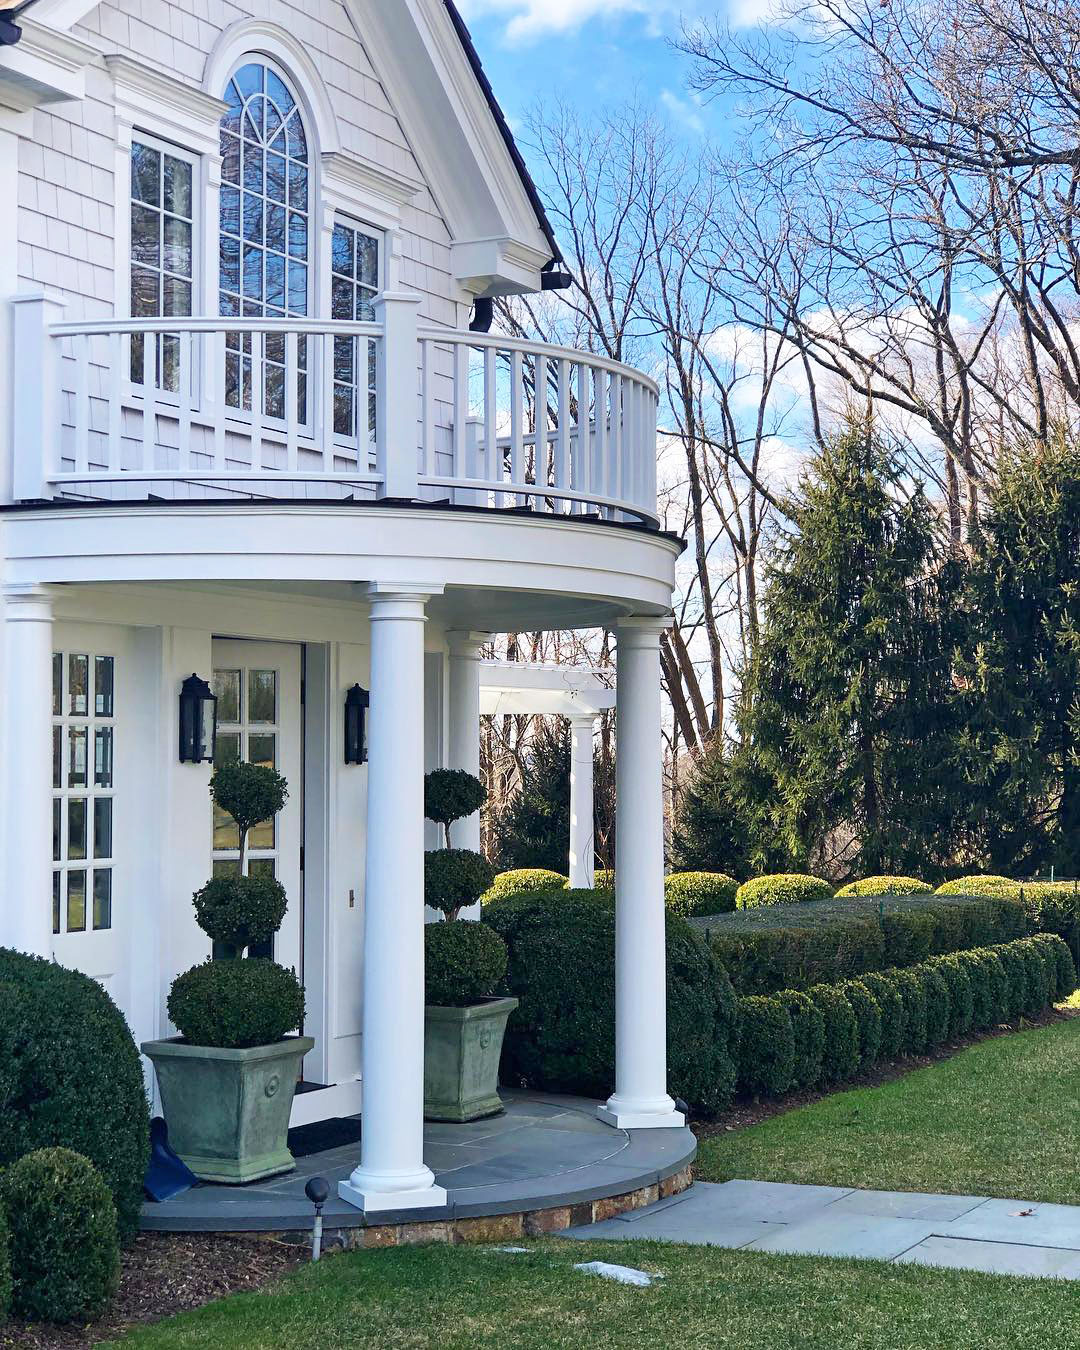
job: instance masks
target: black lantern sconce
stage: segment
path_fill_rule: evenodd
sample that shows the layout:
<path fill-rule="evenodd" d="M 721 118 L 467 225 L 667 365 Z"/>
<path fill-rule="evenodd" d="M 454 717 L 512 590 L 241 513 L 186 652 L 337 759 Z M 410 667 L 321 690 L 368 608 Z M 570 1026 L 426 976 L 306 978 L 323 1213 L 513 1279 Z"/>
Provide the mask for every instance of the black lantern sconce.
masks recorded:
<path fill-rule="evenodd" d="M 215 757 L 217 722 L 217 700 L 208 683 L 193 673 L 182 685 L 180 696 L 179 719 L 179 758 L 181 763 L 194 763 L 213 762 Z"/>
<path fill-rule="evenodd" d="M 366 721 L 370 700 L 369 692 L 356 683 L 346 693 L 344 716 L 344 760 L 347 765 L 360 765 L 366 763 L 368 758 Z"/>

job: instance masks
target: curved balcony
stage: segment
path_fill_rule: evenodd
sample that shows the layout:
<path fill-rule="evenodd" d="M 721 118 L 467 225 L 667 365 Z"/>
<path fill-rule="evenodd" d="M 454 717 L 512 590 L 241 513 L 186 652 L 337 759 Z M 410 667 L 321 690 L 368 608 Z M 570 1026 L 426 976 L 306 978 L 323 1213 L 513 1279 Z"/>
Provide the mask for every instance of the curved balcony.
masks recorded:
<path fill-rule="evenodd" d="M 384 499 L 656 525 L 656 385 L 641 373 L 603 357 L 516 339 L 418 325 L 415 296 L 386 295 L 377 303 L 375 324 L 293 319 L 183 318 L 64 322 L 56 304 L 40 297 L 16 301 L 14 500 L 87 502 L 249 500 L 316 502 Z"/>

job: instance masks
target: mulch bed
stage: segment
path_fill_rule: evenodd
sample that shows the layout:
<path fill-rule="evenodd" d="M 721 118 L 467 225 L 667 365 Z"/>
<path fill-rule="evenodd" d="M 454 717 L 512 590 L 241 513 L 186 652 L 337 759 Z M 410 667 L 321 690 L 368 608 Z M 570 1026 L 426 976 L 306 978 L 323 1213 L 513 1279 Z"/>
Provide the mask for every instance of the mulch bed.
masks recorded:
<path fill-rule="evenodd" d="M 309 1258 L 310 1248 L 286 1244 L 270 1236 L 235 1237 L 212 1234 L 143 1234 L 122 1256 L 122 1276 L 118 1295 L 104 1317 L 93 1324 L 60 1326 L 14 1322 L 0 1326 L 0 1346 L 32 1350 L 90 1346 L 118 1337 L 135 1325 L 153 1322 L 208 1303 L 233 1293 L 256 1290 L 272 1283 Z"/>
<path fill-rule="evenodd" d="M 699 1141 L 751 1126 L 845 1090 L 864 1087 L 873 1087 L 897 1080 L 914 1071 L 952 1057 L 962 1050 L 985 1040 L 1080 1017 L 1080 1009 L 1056 1008 L 1034 1018 L 1024 1018 L 1020 1026 L 1005 1026 L 948 1043 L 927 1054 L 878 1065 L 873 1069 L 841 1084 L 819 1089 L 796 1091 L 777 1098 L 760 1101 L 747 1098 L 737 1099 L 733 1105 L 712 1121 L 691 1121 L 691 1127 Z"/>

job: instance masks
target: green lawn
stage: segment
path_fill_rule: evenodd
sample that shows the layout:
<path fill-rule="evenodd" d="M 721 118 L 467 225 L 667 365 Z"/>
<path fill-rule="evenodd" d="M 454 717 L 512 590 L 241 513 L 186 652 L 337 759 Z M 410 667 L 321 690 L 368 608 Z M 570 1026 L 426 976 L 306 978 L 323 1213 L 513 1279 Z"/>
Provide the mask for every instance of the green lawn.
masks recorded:
<path fill-rule="evenodd" d="M 955 1350 L 1011 1350 L 1028 1345 L 1044 1350 L 1076 1350 L 1074 1320 L 1065 1314 L 1063 1285 L 1054 1282 L 804 1257 L 783 1257 L 639 1242 L 581 1244 L 551 1239 L 530 1244 L 527 1253 L 514 1255 L 489 1247 L 424 1247 L 335 1255 L 290 1277 L 270 1292 L 240 1295 L 132 1334 L 121 1342 L 125 1350 L 176 1350 L 187 1346 L 222 1350 L 321 1350 L 357 1346 L 487 1350 L 572 1347 L 703 1347 L 738 1350 L 907 1350 L 948 1346 Z M 666 1277 L 649 1288 L 624 1287 L 572 1270 L 575 1262 L 597 1259 L 633 1265 Z"/>
<path fill-rule="evenodd" d="M 734 1178 L 854 1186 L 862 1188 L 986 1195 L 1049 1202 L 1080 1204 L 1077 1110 L 1080 1105 L 1080 1018 L 1029 1031 L 987 1040 L 945 1060 L 882 1086 L 841 1092 L 749 1128 L 702 1141 L 696 1174 L 703 1180 L 722 1181 Z"/>

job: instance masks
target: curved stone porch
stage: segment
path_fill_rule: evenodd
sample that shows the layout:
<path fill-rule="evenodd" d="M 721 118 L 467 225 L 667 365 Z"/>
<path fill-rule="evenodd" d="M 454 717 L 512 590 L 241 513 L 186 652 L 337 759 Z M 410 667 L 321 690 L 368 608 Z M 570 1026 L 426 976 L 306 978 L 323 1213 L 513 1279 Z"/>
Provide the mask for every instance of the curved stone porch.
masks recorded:
<path fill-rule="evenodd" d="M 331 1196 L 324 1209 L 325 1241 L 347 1246 L 394 1245 L 402 1242 L 496 1240 L 543 1232 L 555 1232 L 645 1206 L 687 1188 L 697 1144 L 690 1129 L 616 1129 L 596 1118 L 597 1103 L 584 1099 L 503 1090 L 506 1112 L 498 1117 L 465 1125 L 426 1123 L 424 1131 L 424 1159 L 449 1197 L 445 1207 L 379 1212 L 369 1218 L 337 1197 L 337 1181 L 347 1179 L 359 1156 L 359 1143 L 351 1143 L 298 1159 L 294 1173 L 241 1187 L 204 1184 L 164 1204 L 144 1204 L 141 1227 L 146 1231 L 310 1232 L 314 1212 L 303 1191 L 309 1178 L 318 1174 L 331 1182 Z"/>

